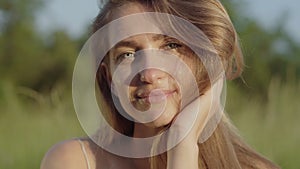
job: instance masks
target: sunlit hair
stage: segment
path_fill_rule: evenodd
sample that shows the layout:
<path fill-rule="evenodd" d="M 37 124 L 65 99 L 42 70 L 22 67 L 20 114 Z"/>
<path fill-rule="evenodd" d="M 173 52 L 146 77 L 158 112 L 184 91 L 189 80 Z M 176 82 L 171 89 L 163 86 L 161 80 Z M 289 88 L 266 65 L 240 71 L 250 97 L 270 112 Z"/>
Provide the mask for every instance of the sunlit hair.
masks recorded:
<path fill-rule="evenodd" d="M 111 16 L 116 8 L 130 2 L 139 4 L 155 12 L 167 13 L 178 16 L 187 20 L 199 28 L 209 39 L 223 63 L 226 73 L 227 79 L 233 79 L 241 75 L 243 67 L 243 58 L 239 44 L 237 34 L 231 21 L 226 11 L 221 3 L 217 0 L 191 0 L 187 1 L 181 0 L 112 0 L 108 1 L 103 1 L 103 6 L 93 25 L 93 32 L 95 32 L 103 26 L 111 21 Z M 251 169 L 266 168 L 279 168 L 257 153 L 241 140 L 234 128 L 227 117 L 224 114 L 218 126 L 209 139 L 203 143 L 199 144 L 199 168 L 204 169 L 234 169 L 247 168 Z M 97 78 L 100 91 L 100 99 L 102 108 L 106 109 L 104 116 L 109 123 L 113 127 L 119 132 L 128 136 L 133 136 L 133 122 L 126 119 L 118 113 L 113 102 L 110 87 L 106 82 L 107 78 L 104 71 L 99 69 L 97 73 Z M 200 61 L 196 61 L 200 66 L 198 72 L 195 73 L 199 80 L 198 85 L 201 92 L 209 86 L 206 72 L 201 69 L 203 67 Z M 167 160 L 166 153 L 151 158 L 151 169 L 161 169 L 166 168 Z M 108 56 L 102 62 L 109 62 Z"/>

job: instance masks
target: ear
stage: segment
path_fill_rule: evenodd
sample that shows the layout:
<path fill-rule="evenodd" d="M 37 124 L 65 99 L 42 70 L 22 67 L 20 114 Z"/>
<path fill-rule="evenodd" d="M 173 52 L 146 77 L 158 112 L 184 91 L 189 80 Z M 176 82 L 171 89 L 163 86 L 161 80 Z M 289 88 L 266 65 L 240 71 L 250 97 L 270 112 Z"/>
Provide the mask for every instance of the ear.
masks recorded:
<path fill-rule="evenodd" d="M 118 96 L 117 93 L 116 89 L 115 88 L 113 83 L 112 82 L 112 77 L 111 72 L 108 65 L 107 64 L 102 62 L 100 65 L 101 72 L 101 76 L 104 77 L 105 80 L 112 93 L 116 96 Z"/>

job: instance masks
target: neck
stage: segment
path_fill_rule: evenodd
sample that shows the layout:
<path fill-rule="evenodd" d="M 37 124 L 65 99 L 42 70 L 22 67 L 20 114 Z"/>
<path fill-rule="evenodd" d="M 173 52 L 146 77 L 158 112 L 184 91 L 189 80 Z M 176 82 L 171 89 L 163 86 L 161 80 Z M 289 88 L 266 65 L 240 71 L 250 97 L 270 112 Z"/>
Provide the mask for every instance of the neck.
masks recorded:
<path fill-rule="evenodd" d="M 150 127 L 140 123 L 136 123 L 135 122 L 134 127 L 133 137 L 138 138 L 146 138 L 154 136 L 158 134 L 162 129 L 160 128 Z M 135 168 L 150 169 L 150 158 L 136 158 L 133 160 L 133 164 Z M 151 145 L 145 145 L 145 149 L 151 149 L 151 146 Z M 134 147 L 133 145 L 133 151 L 136 151 Z M 149 146 L 150 146 L 150 147 L 146 147 Z"/>
<path fill-rule="evenodd" d="M 139 158 L 137 159 L 133 159 L 133 164 L 134 168 L 139 169 L 150 169 L 150 158 Z"/>
<path fill-rule="evenodd" d="M 162 128 L 160 128 L 150 127 L 140 123 L 135 123 L 134 126 L 134 130 L 133 137 L 138 138 L 144 138 L 151 137 L 156 135 L 162 131 Z"/>

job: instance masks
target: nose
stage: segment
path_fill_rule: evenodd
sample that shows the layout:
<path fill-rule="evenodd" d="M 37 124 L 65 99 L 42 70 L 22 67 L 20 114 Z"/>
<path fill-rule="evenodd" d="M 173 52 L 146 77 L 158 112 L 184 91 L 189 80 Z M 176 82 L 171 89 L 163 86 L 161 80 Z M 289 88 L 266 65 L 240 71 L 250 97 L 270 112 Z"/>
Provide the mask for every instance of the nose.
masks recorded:
<path fill-rule="evenodd" d="M 147 83 L 156 83 L 160 80 L 164 78 L 166 75 L 166 73 L 161 70 L 153 68 L 149 68 L 151 69 L 146 69 L 142 71 L 139 73 L 140 77 L 140 81 Z"/>
<path fill-rule="evenodd" d="M 138 66 L 141 67 L 145 68 L 145 69 L 139 72 L 139 79 L 141 82 L 148 83 L 156 83 L 160 80 L 166 77 L 166 73 L 164 71 L 157 68 L 161 61 L 159 53 L 156 52 L 158 51 L 151 49 L 147 50 L 142 50 L 136 53 L 136 59 L 135 61 Z"/>

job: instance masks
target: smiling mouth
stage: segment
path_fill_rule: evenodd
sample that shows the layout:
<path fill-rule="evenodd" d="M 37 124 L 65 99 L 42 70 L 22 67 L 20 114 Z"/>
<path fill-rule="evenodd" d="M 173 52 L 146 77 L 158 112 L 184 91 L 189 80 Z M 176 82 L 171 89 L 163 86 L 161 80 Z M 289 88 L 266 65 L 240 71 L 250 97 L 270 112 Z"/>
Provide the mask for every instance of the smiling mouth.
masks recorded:
<path fill-rule="evenodd" d="M 150 104 L 161 103 L 165 101 L 166 100 L 175 93 L 176 93 L 176 90 L 169 90 L 153 89 L 155 90 L 151 90 L 151 91 L 138 94 L 135 96 L 136 100 L 141 104 Z"/>

